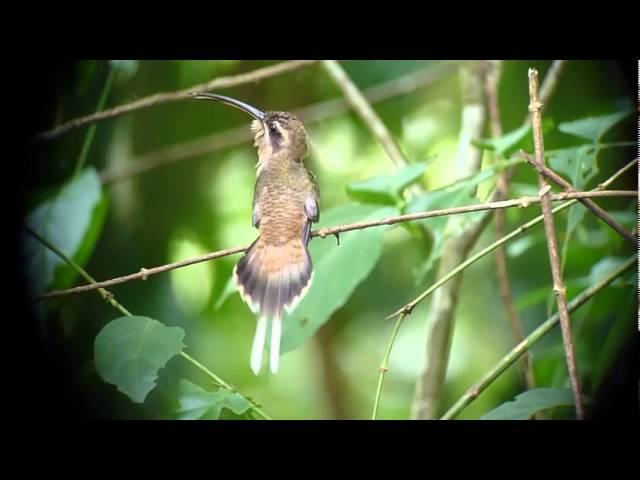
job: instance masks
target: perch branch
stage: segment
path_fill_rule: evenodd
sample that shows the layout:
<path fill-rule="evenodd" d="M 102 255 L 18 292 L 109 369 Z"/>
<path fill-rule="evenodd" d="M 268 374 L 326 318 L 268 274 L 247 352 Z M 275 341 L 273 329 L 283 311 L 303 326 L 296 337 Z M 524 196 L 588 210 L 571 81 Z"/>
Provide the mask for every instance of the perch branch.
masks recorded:
<path fill-rule="evenodd" d="M 375 227 L 399 224 L 405 222 L 455 214 L 515 207 L 526 208 L 540 201 L 538 197 L 523 197 L 518 199 L 437 210 L 383 218 L 379 220 L 359 222 L 327 228 L 322 228 L 312 232 L 311 237 L 324 237 L 351 231 Z M 104 281 L 63 290 L 52 291 L 38 296 L 36 300 L 86 292 L 101 288 L 124 283 L 135 280 L 145 280 L 151 276 L 171 270 L 243 252 L 249 247 L 241 246 L 218 251 L 203 255 L 147 269 L 142 267 L 138 272 Z M 636 191 L 604 190 L 600 191 L 564 193 L 551 196 L 551 201 L 560 201 L 586 197 L 634 197 L 638 195 Z"/>
<path fill-rule="evenodd" d="M 567 365 L 571 382 L 576 408 L 577 419 L 584 419 L 584 408 L 575 358 L 575 354 L 569 322 L 569 313 L 567 307 L 566 290 L 562 276 L 555 229 L 549 196 L 550 185 L 546 182 L 544 175 L 539 174 L 539 184 L 542 210 L 544 217 L 544 223 L 553 282 L 553 290 L 555 295 L 559 313 Z M 538 164 L 544 165 L 544 144 L 542 130 L 542 117 L 541 113 L 543 105 L 538 99 L 538 71 L 531 67 L 528 72 L 530 101 L 529 110 L 532 114 L 532 123 L 534 139 L 535 155 Z"/>
<path fill-rule="evenodd" d="M 271 419 L 260 407 L 253 399 L 242 394 L 234 387 L 226 382 L 199 362 L 183 351 L 179 354 L 207 375 L 218 385 L 233 392 L 243 396 L 250 402 L 251 408 L 257 415 L 266 420 Z M 25 226 L 25 231 L 34 238 L 52 251 L 73 268 L 88 281 L 96 284 L 97 282 L 83 269 L 56 247 L 27 226 Z M 120 304 L 111 293 L 102 288 L 97 288 L 98 293 L 115 308 L 126 316 L 132 316 L 133 314 Z"/>
<path fill-rule="evenodd" d="M 116 169 L 106 169 L 100 173 L 102 183 L 107 184 L 122 180 L 182 160 L 195 157 L 223 149 L 247 143 L 252 140 L 249 129 L 243 126 L 238 128 L 230 129 L 198 139 L 180 143 L 144 154 L 131 160 L 130 165 Z M 391 98 L 412 93 L 416 90 L 432 83 L 454 72 L 456 67 L 456 62 L 443 62 L 443 63 L 413 72 L 394 79 L 366 89 L 363 93 L 370 103 L 376 103 Z M 349 105 L 343 96 L 335 99 L 320 102 L 295 111 L 296 115 L 307 125 L 340 115 L 349 111 Z"/>
<path fill-rule="evenodd" d="M 526 351 L 553 328 L 558 323 L 560 318 L 557 312 L 537 328 L 498 362 L 489 372 L 483 376 L 481 380 L 467 391 L 441 418 L 443 420 L 453 419 L 510 366 Z M 581 293 L 572 301 L 568 304 L 568 309 L 571 313 L 584 304 L 607 287 L 612 282 L 634 266 L 638 260 L 636 255 L 623 264 L 608 276 L 596 284 L 586 289 Z"/>
<path fill-rule="evenodd" d="M 579 199 L 579 201 L 588 209 L 607 224 L 622 237 L 637 248 L 637 239 L 632 233 L 628 231 L 614 219 L 604 210 L 591 200 L 586 198 Z M 543 175 L 548 179 L 560 186 L 567 192 L 575 191 L 572 185 L 559 175 L 548 167 L 538 162 L 536 158 L 520 150 L 520 155 Z"/>
<path fill-rule="evenodd" d="M 38 134 L 35 140 L 46 141 L 54 139 L 74 129 L 103 120 L 116 117 L 130 112 L 157 105 L 189 98 L 192 92 L 203 92 L 232 87 L 244 84 L 256 82 L 261 80 L 313 64 L 317 60 L 298 60 L 284 62 L 241 74 L 215 78 L 209 82 L 195 85 L 183 90 L 172 92 L 157 93 L 126 104 L 121 105 L 89 115 L 71 120 L 47 131 Z"/>

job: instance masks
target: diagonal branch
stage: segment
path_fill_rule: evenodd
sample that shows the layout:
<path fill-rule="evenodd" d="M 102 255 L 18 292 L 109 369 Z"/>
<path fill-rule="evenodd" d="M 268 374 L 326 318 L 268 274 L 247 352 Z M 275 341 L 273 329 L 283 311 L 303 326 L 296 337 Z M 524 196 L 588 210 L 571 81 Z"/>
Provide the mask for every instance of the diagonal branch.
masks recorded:
<path fill-rule="evenodd" d="M 591 200 L 586 198 L 582 198 L 578 200 L 588 209 L 607 224 L 615 231 L 636 248 L 638 244 L 637 239 L 632 233 L 628 231 L 604 210 Z M 546 178 L 560 186 L 567 192 L 571 192 L 575 191 L 572 185 L 550 168 L 538 162 L 536 158 L 520 150 L 520 155 L 540 172 Z"/>
<path fill-rule="evenodd" d="M 327 228 L 322 228 L 311 233 L 311 237 L 325 237 L 351 231 L 375 227 L 385 226 L 436 217 L 457 214 L 516 207 L 525 208 L 537 203 L 541 200 L 537 197 L 524 197 L 517 199 L 437 210 L 387 217 L 379 220 L 359 222 Z M 164 265 L 147 269 L 142 267 L 139 272 L 104 281 L 63 290 L 52 291 L 38 296 L 35 300 L 58 297 L 71 294 L 75 294 L 124 283 L 135 280 L 145 280 L 151 276 L 171 270 L 244 252 L 248 247 L 242 246 L 222 250 Z M 636 191 L 604 190 L 602 191 L 563 193 L 551 196 L 551 201 L 562 201 L 585 197 L 593 198 L 598 197 L 634 197 L 638 195 Z"/>
<path fill-rule="evenodd" d="M 333 60 L 326 60 L 322 62 L 323 68 L 329 75 L 340 89 L 348 102 L 380 143 L 387 153 L 393 162 L 395 166 L 399 168 L 408 165 L 408 161 L 384 124 L 362 93 L 349 77 L 340 64 Z"/>
<path fill-rule="evenodd" d="M 41 133 L 36 136 L 36 140 L 45 141 L 51 140 L 61 136 L 74 129 L 107 119 L 116 117 L 134 111 L 153 106 L 189 98 L 192 92 L 204 92 L 216 89 L 228 88 L 244 84 L 256 82 L 261 80 L 310 65 L 318 61 L 312 60 L 297 60 L 284 62 L 245 73 L 236 75 L 215 78 L 209 82 L 195 85 L 179 91 L 157 93 L 126 104 L 121 105 L 89 115 L 71 120 L 50 130 Z"/>
<path fill-rule="evenodd" d="M 538 327 L 525 339 L 516 346 L 506 355 L 477 383 L 468 390 L 440 419 L 449 420 L 454 418 L 477 397 L 512 364 L 555 326 L 560 321 L 560 316 L 556 313 Z M 633 267 L 637 261 L 637 256 L 634 256 L 601 281 L 586 289 L 568 304 L 568 311 L 573 312 L 603 290 L 617 278 Z"/>
<path fill-rule="evenodd" d="M 553 281 L 553 290 L 556 297 L 561 326 L 566 359 L 576 407 L 577 419 L 584 419 L 584 409 L 575 359 L 575 355 L 569 321 L 569 312 L 567 307 L 566 292 L 560 269 L 560 264 L 553 218 L 549 196 L 550 185 L 546 182 L 544 175 L 539 174 L 539 181 L 541 204 L 544 217 L 544 222 Z M 542 131 L 541 111 L 543 106 L 538 99 L 538 71 L 530 67 L 528 72 L 530 101 L 529 110 L 532 114 L 532 121 L 536 161 L 540 165 L 544 165 L 544 145 Z"/>
<path fill-rule="evenodd" d="M 180 143 L 144 154 L 131 160 L 130 165 L 116 169 L 105 169 L 100 174 L 102 183 L 107 184 L 119 181 L 179 161 L 250 142 L 253 138 L 246 126 L 227 130 L 197 139 Z M 368 88 L 362 92 L 368 101 L 373 104 L 390 98 L 409 94 L 455 72 L 456 62 L 450 62 L 442 63 L 404 75 Z M 318 122 L 344 113 L 349 111 L 349 105 L 343 96 L 307 106 L 294 112 L 306 125 Z"/>
<path fill-rule="evenodd" d="M 244 395 L 235 388 L 185 352 L 181 350 L 180 355 L 211 378 L 215 384 L 240 395 L 244 397 L 249 401 L 251 408 L 257 415 L 266 420 L 272 419 L 262 411 L 259 404 L 251 398 Z M 88 281 L 94 284 L 97 283 L 87 272 L 68 257 L 59 249 L 44 238 L 28 227 L 24 227 L 27 233 L 52 251 L 73 268 Z M 112 293 L 107 291 L 102 288 L 97 288 L 98 293 L 115 308 L 126 316 L 134 315 L 118 302 L 116 300 Z"/>

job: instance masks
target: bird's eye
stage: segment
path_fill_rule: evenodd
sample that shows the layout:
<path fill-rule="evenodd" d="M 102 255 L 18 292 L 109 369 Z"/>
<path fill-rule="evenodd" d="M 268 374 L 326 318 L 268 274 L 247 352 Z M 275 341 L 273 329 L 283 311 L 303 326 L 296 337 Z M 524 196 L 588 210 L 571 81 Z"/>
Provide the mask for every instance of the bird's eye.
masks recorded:
<path fill-rule="evenodd" d="M 277 134 L 278 133 L 277 128 L 274 122 L 269 124 L 269 129 L 270 133 L 275 134 Z"/>

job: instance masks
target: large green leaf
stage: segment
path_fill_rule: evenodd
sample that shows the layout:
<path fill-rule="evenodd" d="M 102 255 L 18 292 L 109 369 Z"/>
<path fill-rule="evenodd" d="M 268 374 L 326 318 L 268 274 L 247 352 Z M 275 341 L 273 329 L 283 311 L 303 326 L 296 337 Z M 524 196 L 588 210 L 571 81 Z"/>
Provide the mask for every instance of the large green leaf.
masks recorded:
<path fill-rule="evenodd" d="M 612 128 L 617 123 L 631 113 L 631 110 L 625 110 L 608 115 L 587 118 L 559 124 L 558 128 L 562 132 L 590 140 L 595 143 L 599 142 L 606 132 Z"/>
<path fill-rule="evenodd" d="M 479 419 L 484 420 L 525 420 L 529 419 L 536 413 L 540 411 L 555 407 L 566 406 L 572 406 L 574 403 L 572 391 L 569 389 L 545 388 L 536 388 L 538 389 L 529 390 L 518 395 L 514 401 L 505 402 Z"/>
<path fill-rule="evenodd" d="M 331 314 L 347 302 L 352 293 L 374 268 L 382 252 L 384 227 L 353 231 L 341 234 L 339 246 L 333 237 L 313 240 L 310 244 L 310 252 L 314 266 L 314 278 L 310 290 L 294 311 L 283 321 L 282 351 L 287 352 L 296 349 L 330 318 Z M 353 222 L 379 219 L 399 214 L 396 208 L 370 205 L 347 204 L 324 212 L 319 227 L 330 226 Z"/>
<path fill-rule="evenodd" d="M 420 179 L 424 173 L 427 167 L 427 163 L 414 163 L 399 170 L 392 175 L 386 176 L 378 176 L 359 182 L 353 183 L 347 186 L 347 192 L 353 199 L 367 203 L 394 205 L 398 203 L 401 194 L 406 188 Z"/>
<path fill-rule="evenodd" d="M 223 408 L 229 409 L 236 414 L 240 415 L 247 411 L 251 406 L 249 401 L 244 397 L 236 393 L 223 389 L 213 392 L 207 391 L 187 380 L 181 379 L 179 386 L 179 406 L 177 419 L 182 420 L 215 420 L 219 419 Z"/>
<path fill-rule="evenodd" d="M 85 265 L 95 245 L 105 219 L 107 203 L 102 191 L 98 175 L 94 168 L 90 167 L 51 193 L 49 197 L 32 210 L 25 221 L 28 226 L 82 266 Z M 54 288 L 65 288 L 70 287 L 78 273 L 50 250 L 29 236 L 25 236 L 24 245 L 28 272 L 32 288 L 38 292 Z"/>
<path fill-rule="evenodd" d="M 94 345 L 95 366 L 98 373 L 105 382 L 115 385 L 135 402 L 143 403 L 148 393 L 155 387 L 158 372 L 173 357 L 181 352 L 184 346 L 182 342 L 185 332 L 180 327 L 168 327 L 156 320 L 140 316 L 128 316 L 115 319 L 106 325 L 96 337 Z"/>

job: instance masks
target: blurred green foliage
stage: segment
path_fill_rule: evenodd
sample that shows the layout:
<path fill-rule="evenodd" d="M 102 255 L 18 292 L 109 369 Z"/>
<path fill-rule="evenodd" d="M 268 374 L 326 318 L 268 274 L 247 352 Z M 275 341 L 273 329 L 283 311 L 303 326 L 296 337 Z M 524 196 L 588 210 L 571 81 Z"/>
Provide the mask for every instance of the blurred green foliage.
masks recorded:
<path fill-rule="evenodd" d="M 119 302 L 140 317 L 121 317 L 96 295 L 69 296 L 47 302 L 44 314 L 50 335 L 63 336 L 75 367 L 74 380 L 102 418 L 251 418 L 247 401 L 241 396 L 213 388 L 207 377 L 175 355 L 181 347 L 244 394 L 259 400 L 271 417 L 280 419 L 369 418 L 382 354 L 393 325 L 382 319 L 432 284 L 447 218 L 419 221 L 427 236 L 419 234 L 416 223 L 343 233 L 338 246 L 332 237 L 310 243 L 316 274 L 312 290 L 285 324 L 280 373 L 255 377 L 248 366 L 255 319 L 228 283 L 236 255 L 111 288 Z M 29 200 L 32 207 L 27 223 L 86 268 L 95 278 L 105 279 L 211 251 L 252 242 L 257 233 L 250 225 L 256 154 L 250 142 L 189 157 L 100 187 L 97 171 L 130 167 L 141 155 L 250 124 L 243 113 L 222 106 L 188 100 L 155 106 L 98 123 L 83 171 L 73 174 L 87 131 L 79 128 L 43 147 Z M 317 175 L 321 193 L 321 225 L 325 226 L 478 202 L 467 194 L 477 187 L 486 195 L 507 159 L 520 147 L 532 152 L 531 129 L 523 124 L 528 104 L 527 69 L 536 66 L 544 77 L 550 61 L 505 61 L 499 96 L 503 138 L 474 139 L 475 146 L 498 156 L 495 164 L 485 161 L 481 173 L 453 186 L 461 106 L 458 75 L 447 76 L 411 92 L 373 105 L 412 164 L 399 173 L 355 113 L 344 113 L 307 125 L 314 149 L 307 166 Z M 545 144 L 552 167 L 580 188 L 593 188 L 633 158 L 630 108 L 632 88 L 615 62 L 572 61 L 567 64 L 551 101 L 545 108 Z M 272 61 L 87 61 L 76 64 L 74 82 L 61 91 L 54 107 L 56 123 L 92 113 L 112 68 L 116 78 L 105 103 L 107 108 L 160 92 L 183 89 L 219 76 L 247 72 L 275 62 Z M 442 404 L 445 409 L 510 349 L 513 341 L 498 290 L 494 255 L 490 254 L 465 272 Z M 594 393 L 625 338 L 636 303 L 637 276 L 616 283 L 572 316 L 579 371 L 586 394 Z M 569 299 L 631 254 L 623 240 L 581 206 L 573 207 L 556 218 Z M 461 418 L 478 418 L 514 397 L 519 419 L 536 412 L 526 403 L 534 397 L 549 407 L 566 404 L 568 381 L 560 333 L 558 328 L 532 349 L 537 386 L 549 388 L 522 394 L 525 388 L 516 366 L 508 370 L 462 413 Z M 545 239 L 540 227 L 508 245 L 508 263 L 511 285 L 525 333 L 545 320 L 554 306 Z M 428 301 L 418 306 L 402 327 L 391 356 L 378 418 L 407 418 L 424 351 Z M 224 93 L 265 109 L 292 110 L 341 96 L 337 88 L 319 67 L 313 66 L 255 83 L 230 88 Z M 344 61 L 343 66 L 361 90 L 434 66 L 433 61 Z M 28 261 L 35 291 L 69 287 L 77 276 L 54 255 L 29 239 Z M 537 195 L 536 174 L 527 164 L 517 162 L 510 195 Z M 598 202 L 630 230 L 638 216 L 633 200 L 617 198 Z M 539 214 L 538 208 L 506 210 L 507 232 Z M 404 188 L 419 181 L 427 191 L 405 205 Z M 495 240 L 493 223 L 478 240 L 478 250 Z M 627 175 L 614 188 L 637 189 L 635 175 Z M 554 417 L 571 416 L 567 409 L 557 409 Z M 515 409 L 510 403 L 490 415 Z"/>

